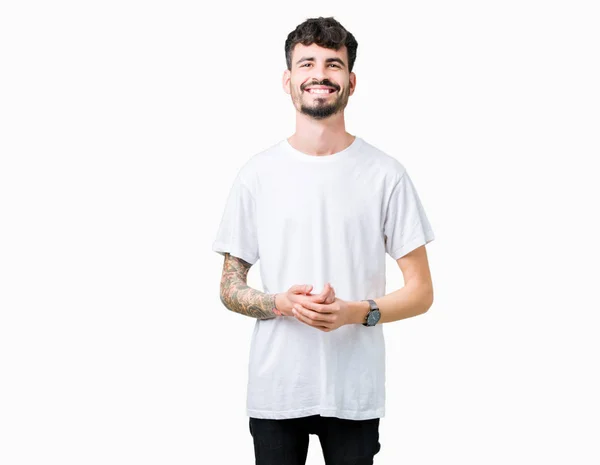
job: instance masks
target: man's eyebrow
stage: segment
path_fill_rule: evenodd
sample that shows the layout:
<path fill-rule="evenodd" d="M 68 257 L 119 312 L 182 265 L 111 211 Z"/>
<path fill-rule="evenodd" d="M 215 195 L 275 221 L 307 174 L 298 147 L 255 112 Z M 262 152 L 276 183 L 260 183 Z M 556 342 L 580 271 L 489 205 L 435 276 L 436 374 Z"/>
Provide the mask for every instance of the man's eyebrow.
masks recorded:
<path fill-rule="evenodd" d="M 333 58 L 328 58 L 324 61 L 327 63 L 336 62 L 342 65 L 342 66 L 346 66 L 342 59 L 335 57 L 331 57 Z M 315 57 L 301 57 L 295 64 L 299 64 L 304 61 L 315 61 Z"/>

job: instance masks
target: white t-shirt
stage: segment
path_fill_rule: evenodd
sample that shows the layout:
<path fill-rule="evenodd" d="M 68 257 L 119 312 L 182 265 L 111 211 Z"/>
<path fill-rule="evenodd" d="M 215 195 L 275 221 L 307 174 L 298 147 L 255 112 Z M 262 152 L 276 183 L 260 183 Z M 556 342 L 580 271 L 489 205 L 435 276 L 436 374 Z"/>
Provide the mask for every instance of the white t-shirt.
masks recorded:
<path fill-rule="evenodd" d="M 312 294 L 321 293 L 326 282 L 331 282 L 338 298 L 349 301 L 375 299 L 386 294 L 385 253 L 396 259 L 435 238 L 415 188 L 405 168 L 398 160 L 357 137 L 346 149 L 331 155 L 315 156 L 306 154 L 292 147 L 286 139 L 251 157 L 239 170 L 229 194 L 213 248 L 218 254 L 227 252 L 252 264 L 261 259 L 260 273 L 264 293 L 283 293 L 296 284 L 313 284 Z M 317 415 L 358 420 L 384 417 L 385 412 L 385 349 L 382 323 L 369 328 L 358 323 L 345 325 L 333 331 L 323 332 L 292 317 L 282 316 L 265 320 L 257 319 L 252 336 L 248 368 L 247 415 L 254 418 L 282 419 Z"/>

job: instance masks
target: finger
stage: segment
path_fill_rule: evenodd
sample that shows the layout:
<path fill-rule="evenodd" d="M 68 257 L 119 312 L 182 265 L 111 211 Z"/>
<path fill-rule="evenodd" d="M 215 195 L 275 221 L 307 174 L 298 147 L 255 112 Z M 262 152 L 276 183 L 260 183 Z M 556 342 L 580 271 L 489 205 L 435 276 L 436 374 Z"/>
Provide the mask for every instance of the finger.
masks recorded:
<path fill-rule="evenodd" d="M 312 289 L 312 285 L 292 285 L 294 286 L 290 287 L 289 292 L 291 292 L 294 294 L 308 294 Z"/>
<path fill-rule="evenodd" d="M 317 303 L 326 303 L 326 301 L 329 295 L 329 293 L 320 293 L 322 294 L 311 296 L 310 297 L 311 301 Z"/>
<path fill-rule="evenodd" d="M 332 287 L 329 285 L 328 291 L 324 297 L 322 302 L 320 302 L 318 303 L 329 304 L 335 301 L 335 293 Z"/>
<path fill-rule="evenodd" d="M 331 323 L 331 318 L 329 315 L 313 311 L 300 304 L 294 304 L 293 308 L 299 313 L 305 317 L 306 317 L 313 321 L 317 324 L 325 325 Z"/>
<path fill-rule="evenodd" d="M 327 298 L 327 302 L 325 303 L 333 303 L 335 300 L 335 289 L 332 287 L 330 287 L 330 289 L 329 294 Z"/>
<path fill-rule="evenodd" d="M 328 283 L 326 283 L 321 293 L 315 296 L 311 299 L 313 302 L 324 303 L 328 296 L 330 291 L 328 285 Z"/>
<path fill-rule="evenodd" d="M 308 325 L 324 331 L 329 331 L 330 329 L 328 327 L 321 325 L 307 317 L 302 313 L 295 308 L 293 308 L 293 314 L 295 318 L 304 323 Z"/>
<path fill-rule="evenodd" d="M 322 304 L 314 301 L 310 298 L 306 299 L 301 299 L 294 303 L 298 304 L 309 310 L 316 312 L 325 313 L 331 313 L 327 306 L 329 304 Z"/>

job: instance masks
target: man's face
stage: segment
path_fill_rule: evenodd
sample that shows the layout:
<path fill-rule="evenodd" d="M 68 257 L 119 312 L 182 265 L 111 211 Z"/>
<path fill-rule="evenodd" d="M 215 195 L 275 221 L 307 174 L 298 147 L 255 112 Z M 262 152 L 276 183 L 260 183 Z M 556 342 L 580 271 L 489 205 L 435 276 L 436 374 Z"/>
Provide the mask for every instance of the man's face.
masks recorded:
<path fill-rule="evenodd" d="M 342 111 L 346 107 L 350 95 L 354 92 L 355 82 L 355 74 L 348 71 L 348 63 L 347 50 L 345 46 L 338 50 L 323 48 L 315 44 L 308 46 L 297 44 L 292 52 L 291 69 L 284 72 L 284 90 L 291 95 L 293 104 L 298 111 L 315 119 L 323 119 Z"/>

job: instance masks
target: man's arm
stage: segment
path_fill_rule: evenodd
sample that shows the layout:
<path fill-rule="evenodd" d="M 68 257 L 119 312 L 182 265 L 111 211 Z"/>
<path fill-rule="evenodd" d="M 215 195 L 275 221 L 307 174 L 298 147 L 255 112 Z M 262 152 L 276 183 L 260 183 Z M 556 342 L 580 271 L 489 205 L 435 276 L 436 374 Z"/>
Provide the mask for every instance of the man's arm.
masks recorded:
<path fill-rule="evenodd" d="M 433 288 L 430 270 L 427 257 L 425 244 L 415 249 L 397 260 L 398 265 L 402 271 L 405 283 L 404 287 L 378 298 L 374 299 L 380 310 L 381 316 L 378 324 L 396 321 L 426 313 L 433 303 Z M 363 323 L 370 308 L 368 302 L 356 301 L 349 302 L 352 323 Z"/>
<path fill-rule="evenodd" d="M 397 262 L 404 276 L 405 286 L 398 290 L 374 299 L 380 310 L 381 316 L 379 323 L 391 322 L 425 313 L 433 303 L 433 289 L 426 252 L 424 244 L 398 259 Z M 365 301 L 345 301 L 337 298 L 332 304 L 322 304 L 306 301 L 301 304 L 295 303 L 294 308 L 299 312 L 293 315 L 305 323 L 323 330 L 328 331 L 345 324 L 363 324 L 370 309 L 369 303 Z"/>
<path fill-rule="evenodd" d="M 276 306 L 275 299 L 275 294 L 267 294 L 252 288 L 247 285 L 247 275 L 249 270 L 252 265 L 242 259 L 226 253 L 224 263 L 220 287 L 220 298 L 222 302 L 229 310 L 251 317 L 259 319 L 270 319 L 279 316 L 272 310 Z"/>

